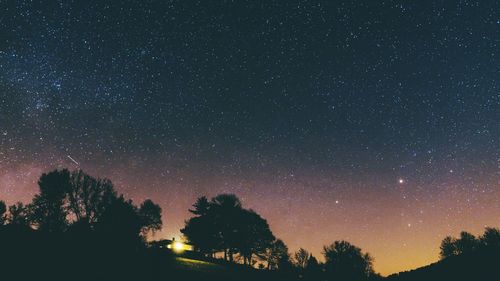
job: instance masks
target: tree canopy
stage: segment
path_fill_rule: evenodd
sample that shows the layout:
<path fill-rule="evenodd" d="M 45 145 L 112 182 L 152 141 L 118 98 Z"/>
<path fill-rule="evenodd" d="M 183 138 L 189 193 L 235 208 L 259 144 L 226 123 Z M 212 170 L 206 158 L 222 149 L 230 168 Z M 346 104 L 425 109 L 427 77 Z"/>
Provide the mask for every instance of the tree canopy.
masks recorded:
<path fill-rule="evenodd" d="M 346 241 L 340 240 L 342 241 L 336 241 L 332 244 L 323 248 L 323 253 L 325 260 L 325 264 L 328 275 L 333 280 L 365 280 L 368 278 L 374 273 L 373 268 L 373 258 L 367 253 L 362 253 L 361 249 L 353 245 Z"/>
<path fill-rule="evenodd" d="M 498 228 L 486 227 L 483 235 L 478 238 L 472 234 L 466 231 L 462 231 L 459 238 L 455 238 L 450 236 L 445 237 L 442 241 L 440 247 L 440 254 L 441 260 L 452 256 L 456 256 L 471 253 L 483 248 L 500 247 L 500 231 Z"/>
<path fill-rule="evenodd" d="M 265 255 L 267 260 L 269 269 L 284 269 L 289 265 L 290 261 L 290 256 L 288 252 L 288 248 L 285 244 L 281 239 L 276 239 L 270 246 L 267 250 Z"/>
<path fill-rule="evenodd" d="M 9 213 L 6 217 L 11 224 L 30 225 L 41 231 L 52 232 L 63 232 L 69 229 L 81 231 L 82 229 L 95 230 L 101 233 L 113 233 L 119 237 L 137 237 L 144 236 L 151 231 L 156 231 L 162 228 L 161 208 L 151 200 L 146 200 L 137 208 L 131 200 L 125 199 L 122 195 L 118 196 L 111 181 L 107 179 L 94 178 L 81 170 L 71 171 L 64 169 L 42 174 L 38 182 L 39 188 L 39 193 L 35 195 L 32 201 L 28 206 L 18 203 L 9 207 Z"/>
<path fill-rule="evenodd" d="M 223 252 L 225 259 L 232 261 L 235 255 L 242 257 L 244 263 L 252 264 L 252 256 L 262 256 L 272 244 L 275 238 L 270 229 L 267 221 L 254 211 L 250 209 L 244 209 L 239 199 L 233 194 L 221 194 L 216 196 L 209 201 L 205 196 L 198 198 L 190 210 L 195 216 L 186 221 L 185 227 L 181 231 L 188 240 L 196 245 L 199 250 L 206 254 L 211 255 L 217 252 Z"/>
<path fill-rule="evenodd" d="M 0 200 L 0 225 L 2 225 L 6 222 L 5 221 L 6 206 L 5 202 Z"/>
<path fill-rule="evenodd" d="M 309 259 L 310 253 L 306 250 L 302 248 L 299 249 L 299 250 L 294 253 L 294 262 L 296 266 L 302 269 L 305 269 L 307 266 Z"/>

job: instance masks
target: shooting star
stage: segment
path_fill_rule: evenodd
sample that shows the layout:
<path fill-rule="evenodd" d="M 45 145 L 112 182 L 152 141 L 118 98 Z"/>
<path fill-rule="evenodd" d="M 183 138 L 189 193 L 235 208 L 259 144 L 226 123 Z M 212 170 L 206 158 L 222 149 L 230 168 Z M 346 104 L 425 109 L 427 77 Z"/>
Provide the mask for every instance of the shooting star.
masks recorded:
<path fill-rule="evenodd" d="M 67 159 L 68 158 L 74 163 L 79 166 L 80 164 L 73 158 L 69 155 L 67 155 Z"/>

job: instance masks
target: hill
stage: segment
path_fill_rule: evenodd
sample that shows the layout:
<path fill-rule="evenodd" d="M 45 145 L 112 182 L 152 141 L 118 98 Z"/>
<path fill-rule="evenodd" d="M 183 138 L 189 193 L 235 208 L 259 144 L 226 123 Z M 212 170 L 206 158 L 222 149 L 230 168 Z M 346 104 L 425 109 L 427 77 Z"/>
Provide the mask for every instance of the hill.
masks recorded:
<path fill-rule="evenodd" d="M 245 281 L 256 280 L 260 281 L 283 280 L 295 280 L 281 272 L 255 269 L 244 265 L 231 263 L 218 260 L 200 260 L 195 257 L 179 256 L 165 249 L 158 249 L 138 247 L 133 249 L 122 247 L 113 247 L 101 243 L 88 237 L 84 240 L 65 236 L 61 237 L 45 236 L 38 232 L 27 228 L 19 228 L 15 226 L 7 226 L 0 229 L 0 280 L 131 280 L 173 280 L 194 281 L 203 280 L 234 281 Z"/>
<path fill-rule="evenodd" d="M 470 253 L 457 256 L 453 256 L 432 264 L 414 270 L 397 273 L 387 277 L 386 280 L 391 281 L 444 280 L 463 281 L 500 280 L 499 262 L 500 260 L 500 248 L 490 248 L 488 249 L 483 249 Z"/>

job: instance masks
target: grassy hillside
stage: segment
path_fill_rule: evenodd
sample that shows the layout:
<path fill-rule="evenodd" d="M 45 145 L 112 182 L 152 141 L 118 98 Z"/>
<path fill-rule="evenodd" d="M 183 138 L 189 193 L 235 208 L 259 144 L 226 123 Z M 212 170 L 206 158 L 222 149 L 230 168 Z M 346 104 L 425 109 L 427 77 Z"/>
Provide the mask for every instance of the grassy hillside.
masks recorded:
<path fill-rule="evenodd" d="M 263 270 L 259 270 L 240 265 L 214 263 L 210 262 L 197 260 L 181 257 L 175 257 L 173 261 L 172 267 L 166 267 L 164 272 L 182 280 L 236 280 L 279 280 L 283 278 L 276 272 L 272 272 Z"/>

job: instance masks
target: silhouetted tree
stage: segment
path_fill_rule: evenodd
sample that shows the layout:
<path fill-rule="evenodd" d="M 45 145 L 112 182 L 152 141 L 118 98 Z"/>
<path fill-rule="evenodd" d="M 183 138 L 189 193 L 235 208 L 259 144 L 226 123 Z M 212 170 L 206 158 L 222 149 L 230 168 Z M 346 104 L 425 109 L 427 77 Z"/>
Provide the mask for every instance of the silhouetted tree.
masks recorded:
<path fill-rule="evenodd" d="M 153 232 L 160 230 L 162 226 L 162 219 L 161 214 L 162 210 L 161 207 L 149 199 L 146 199 L 140 206 L 138 213 L 141 220 L 141 226 L 142 224 L 141 233 L 145 236 L 149 231 Z"/>
<path fill-rule="evenodd" d="M 302 269 L 305 269 L 309 260 L 310 256 L 310 253 L 306 250 L 302 248 L 299 249 L 299 250 L 294 253 L 294 262 L 296 266 Z"/>
<path fill-rule="evenodd" d="M 224 259 L 233 262 L 233 254 L 236 253 L 237 242 L 239 238 L 239 234 L 236 227 L 240 218 L 242 207 L 240 200 L 233 194 L 221 194 L 211 199 L 211 214 L 217 230 L 220 236 L 220 245 L 224 252 Z"/>
<path fill-rule="evenodd" d="M 268 265 L 268 269 L 283 269 L 289 265 L 290 261 L 290 256 L 288 252 L 288 248 L 285 244 L 281 239 L 276 239 L 270 246 L 267 250 L 265 256 Z"/>
<path fill-rule="evenodd" d="M 209 201 L 206 197 L 199 197 L 192 207 L 189 211 L 197 216 L 195 216 L 186 221 L 185 227 L 181 231 L 188 240 L 194 244 L 200 252 L 207 254 L 223 251 L 225 260 L 233 261 L 235 254 L 239 254 L 238 258 L 242 258 L 244 264 L 253 264 L 252 255 L 262 255 L 275 239 L 266 220 L 252 210 L 247 210 L 243 208 L 239 199 L 234 194 L 222 194 L 216 196 Z"/>
<path fill-rule="evenodd" d="M 487 247 L 500 247 L 500 231 L 498 228 L 486 227 L 484 233 L 480 238 L 481 244 Z"/>
<path fill-rule="evenodd" d="M 388 277 L 387 280 L 402 281 L 431 280 L 499 280 L 498 263 L 500 259 L 500 230 L 495 228 L 488 227 L 479 239 L 470 233 L 462 231 L 458 239 L 448 236 L 441 242 L 441 258 L 446 259 L 417 269 L 405 272 L 401 272 Z M 452 256 L 454 258 L 447 258 Z"/>
<path fill-rule="evenodd" d="M 131 200 L 125 200 L 123 196 L 119 196 L 118 198 L 114 199 L 110 206 L 105 211 L 100 222 L 96 227 L 100 234 L 106 236 L 108 243 L 115 245 L 122 245 L 122 247 L 133 247 L 138 245 L 141 230 L 143 226 L 136 206 L 134 206 Z"/>
<path fill-rule="evenodd" d="M 442 241 L 440 247 L 440 255 L 441 259 L 442 259 L 459 254 L 458 253 L 457 245 L 456 243 L 456 239 L 450 236 L 446 236 Z"/>
<path fill-rule="evenodd" d="M 42 175 L 38 182 L 40 193 L 35 196 L 32 203 L 31 221 L 41 230 L 52 232 L 61 232 L 67 227 L 67 212 L 64 205 L 67 192 L 70 190 L 70 172 L 65 169 L 63 170 L 56 170 Z"/>
<path fill-rule="evenodd" d="M 208 254 L 211 255 L 218 250 L 220 243 L 220 238 L 214 224 L 211 220 L 209 216 L 205 215 L 203 216 L 193 217 L 186 221 L 183 229 L 181 229 L 181 233 L 192 243 L 196 246 L 197 250 L 204 254 Z"/>
<path fill-rule="evenodd" d="M 216 229 L 215 224 L 215 219 L 211 212 L 211 204 L 205 196 L 203 196 L 198 198 L 196 202 L 193 205 L 193 209 L 188 210 L 197 216 L 189 219 L 185 223 L 185 227 L 180 231 L 188 240 L 196 245 L 198 251 L 204 254 L 208 254 L 213 255 L 217 250 L 221 244 L 219 234 Z"/>
<path fill-rule="evenodd" d="M 315 257 L 311 254 L 308 259 L 307 261 L 307 265 L 304 271 L 304 278 L 307 280 L 320 280 L 322 272 L 322 268 Z"/>
<path fill-rule="evenodd" d="M 143 243 L 146 232 L 160 230 L 162 225 L 161 216 L 161 208 L 150 200 L 146 200 L 138 207 L 122 196 L 117 196 L 110 180 L 93 178 L 81 171 L 56 170 L 42 175 L 39 180 L 39 193 L 35 195 L 32 203 L 26 206 L 21 203 L 17 203 L 9 207 L 5 216 L 5 205 L 0 206 L 1 217 L 7 219 L 9 225 L 0 229 L 0 264 L 2 264 L 1 276 L 9 280 L 22 279 L 53 280 L 59 276 L 65 276 L 71 279 L 92 280 L 96 278 L 94 272 L 104 275 L 103 280 L 153 280 L 149 278 L 140 278 L 138 274 L 148 274 L 149 263 L 153 261 Z M 10 268 L 17 264 L 22 271 L 13 272 L 16 278 L 6 277 L 6 268 Z M 135 276 L 128 276 L 129 272 L 136 272 Z"/>
<path fill-rule="evenodd" d="M 111 182 L 106 179 L 97 179 L 92 177 L 80 170 L 70 172 L 66 170 L 56 170 L 41 176 L 39 181 L 40 193 L 36 195 L 28 209 L 21 211 L 23 205 L 13 208 L 11 213 L 21 221 L 24 214 L 29 213 L 30 220 L 41 230 L 46 230 L 50 232 L 59 232 L 65 230 L 69 224 L 73 234 L 78 235 L 80 239 L 85 239 L 92 229 L 97 228 L 98 233 L 108 235 L 116 240 L 135 246 L 140 237 L 150 231 L 160 230 L 162 225 L 161 214 L 161 208 L 150 200 L 144 201 L 138 209 L 130 200 L 125 200 L 122 196 L 118 197 Z"/>
<path fill-rule="evenodd" d="M 151 230 L 159 230 L 162 224 L 161 217 L 161 208 L 150 200 L 147 200 L 142 203 L 140 208 L 136 207 L 131 200 L 126 200 L 122 195 L 117 198 L 113 199 L 111 205 L 105 209 L 105 211 L 100 221 L 97 225 L 97 229 L 102 233 L 113 239 L 126 244 L 123 245 L 135 246 L 139 242 L 141 237 Z"/>
<path fill-rule="evenodd" d="M 252 265 L 252 255 L 261 255 L 271 246 L 275 238 L 270 229 L 267 221 L 255 212 L 256 211 L 241 209 L 235 230 L 238 234 L 235 246 L 236 251 L 242 255 L 245 264 Z"/>
<path fill-rule="evenodd" d="M 316 258 L 311 254 L 308 259 L 307 263 L 307 267 L 306 268 L 314 267 L 318 267 L 320 266 Z"/>
<path fill-rule="evenodd" d="M 10 206 L 9 207 L 9 212 L 7 216 L 7 220 L 10 224 L 22 226 L 29 226 L 28 211 L 27 206 L 26 208 L 22 202 L 17 202 L 17 203 Z"/>
<path fill-rule="evenodd" d="M 220 194 L 211 199 L 213 205 L 221 210 L 226 211 L 231 211 L 233 210 L 242 208 L 242 206 L 241 202 L 237 196 L 233 194 Z"/>
<path fill-rule="evenodd" d="M 0 200 L 0 226 L 5 224 L 5 220 L 6 206 L 5 202 Z"/>
<path fill-rule="evenodd" d="M 210 204 L 206 196 L 201 196 L 203 197 L 199 197 L 195 203 L 193 205 L 194 208 L 193 209 L 189 209 L 189 212 L 199 216 L 203 216 L 208 214 L 210 206 Z"/>
<path fill-rule="evenodd" d="M 446 258 L 451 256 L 464 254 L 473 252 L 477 250 L 482 247 L 500 246 L 500 230 L 496 228 L 487 227 L 485 231 L 481 237 L 477 238 L 472 234 L 463 230 L 460 234 L 460 238 L 456 239 L 448 236 L 442 241 L 440 248 L 440 255 L 442 259 Z"/>
<path fill-rule="evenodd" d="M 191 218 L 185 222 L 185 227 L 180 231 L 188 240 L 196 246 L 197 250 L 204 254 L 209 254 L 211 255 L 219 249 L 221 245 L 221 238 L 215 224 L 215 215 L 211 208 L 212 204 L 208 201 L 206 197 L 202 195 L 193 205 L 193 209 L 188 210 L 197 216 Z"/>
<path fill-rule="evenodd" d="M 111 181 L 106 179 L 96 179 L 85 173 L 81 170 L 76 170 L 71 173 L 70 178 L 70 185 L 67 193 L 68 205 L 68 209 L 75 221 L 91 226 L 99 221 L 106 209 L 117 196 Z"/>
<path fill-rule="evenodd" d="M 458 255 L 459 254 L 469 253 L 474 251 L 477 247 L 479 243 L 479 242 L 474 235 L 468 232 L 464 231 L 463 230 L 460 234 L 460 238 L 456 240 L 456 246 Z"/>
<path fill-rule="evenodd" d="M 373 266 L 372 268 L 373 258 L 367 253 L 362 253 L 361 249 L 353 245 L 346 241 L 336 241 L 332 244 L 324 247 L 323 252 L 325 259 L 326 268 L 329 280 L 365 280 L 373 274 Z"/>

